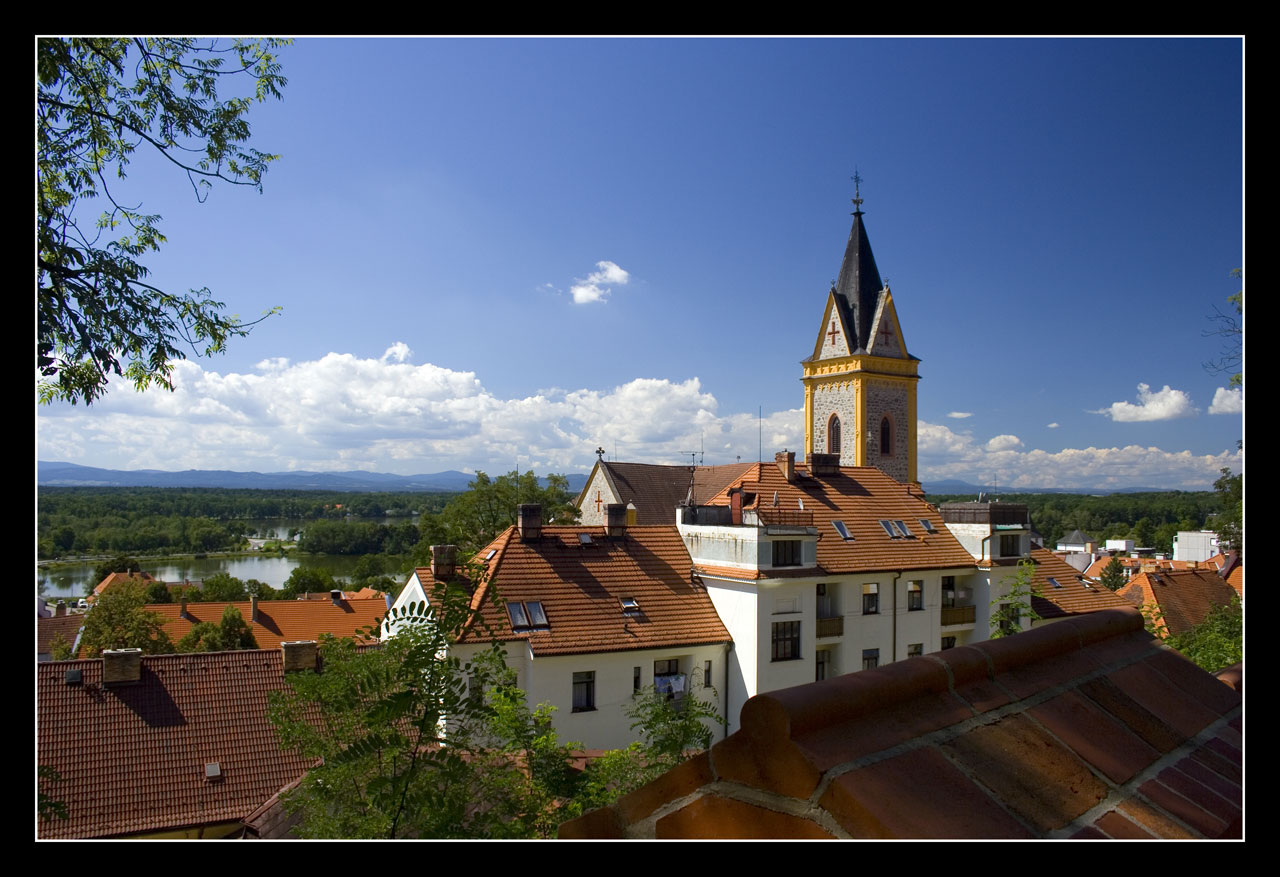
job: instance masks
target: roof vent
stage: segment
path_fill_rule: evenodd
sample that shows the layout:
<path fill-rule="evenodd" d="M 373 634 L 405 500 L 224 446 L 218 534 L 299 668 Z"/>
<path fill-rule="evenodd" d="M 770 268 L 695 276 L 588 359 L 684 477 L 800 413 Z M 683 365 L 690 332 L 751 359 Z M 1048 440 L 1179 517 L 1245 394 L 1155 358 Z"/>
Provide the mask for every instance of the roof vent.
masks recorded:
<path fill-rule="evenodd" d="M 206 780 L 211 781 L 219 780 L 223 777 L 219 762 L 210 762 L 205 764 L 205 776 Z"/>
<path fill-rule="evenodd" d="M 104 684 L 120 684 L 135 683 L 140 680 L 142 651 L 139 647 L 130 649 L 106 650 L 102 651 L 103 665 L 103 673 L 102 680 Z"/>
<path fill-rule="evenodd" d="M 65 670 L 64 680 L 66 685 L 70 686 L 83 684 L 83 670 L 79 668 Z"/>

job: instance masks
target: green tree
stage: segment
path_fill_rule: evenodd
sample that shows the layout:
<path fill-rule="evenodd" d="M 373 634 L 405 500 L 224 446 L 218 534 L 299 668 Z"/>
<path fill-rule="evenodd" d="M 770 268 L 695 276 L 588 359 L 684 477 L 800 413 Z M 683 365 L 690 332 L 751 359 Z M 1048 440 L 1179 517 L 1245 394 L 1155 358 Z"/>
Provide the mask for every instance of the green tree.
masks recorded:
<path fill-rule="evenodd" d="M 95 566 L 94 577 L 94 586 L 100 583 L 108 576 L 113 573 L 136 573 L 141 572 L 139 561 L 135 558 L 123 555 L 118 555 L 108 560 L 101 562 Z"/>
<path fill-rule="evenodd" d="M 286 82 L 274 52 L 281 41 L 198 42 L 192 39 L 102 39 L 44 38 L 37 42 L 38 114 L 38 358 L 40 399 L 91 403 L 105 392 L 110 374 L 123 375 L 141 390 L 153 383 L 172 390 L 172 361 L 185 358 L 184 346 L 207 356 L 222 350 L 229 338 L 246 335 L 253 324 L 223 313 L 224 303 L 213 300 L 207 288 L 182 294 L 160 289 L 147 282 L 148 270 L 139 260 L 164 243 L 157 215 L 145 213 L 121 192 L 128 164 L 139 147 L 149 147 L 184 173 L 202 202 L 215 180 L 262 189 L 262 176 L 277 157 L 246 146 L 251 134 L 246 115 L 252 104 L 279 95 Z M 218 88 L 240 83 L 249 86 L 249 95 L 219 99 Z"/>
<path fill-rule="evenodd" d="M 1016 634 L 1022 630 L 1021 623 L 1023 619 L 1033 623 L 1041 618 L 1033 607 L 1032 598 L 1039 595 L 1034 583 L 1035 563 L 1031 558 L 1025 558 L 1019 562 L 1016 575 L 1012 579 L 1008 593 L 1004 596 L 998 596 L 990 602 L 990 638 L 995 639 Z"/>
<path fill-rule="evenodd" d="M 531 471 L 518 474 L 514 471 L 492 480 L 484 471 L 478 471 L 467 492 L 456 497 L 447 505 L 441 515 L 448 541 L 468 552 L 478 550 L 516 522 L 517 508 L 522 503 L 541 503 L 544 523 L 572 523 L 578 520 L 578 510 L 574 504 L 575 495 L 569 491 L 567 478 L 562 475 L 551 475 L 546 478 L 546 487 L 540 485 L 537 476 Z"/>
<path fill-rule="evenodd" d="M 248 598 L 245 582 L 225 572 L 219 572 L 204 579 L 202 584 L 203 602 L 223 602 L 242 601 Z"/>
<path fill-rule="evenodd" d="M 70 660 L 74 657 L 72 649 L 72 645 L 61 633 L 57 633 L 50 642 L 50 652 L 51 660 L 56 661 Z"/>
<path fill-rule="evenodd" d="M 302 593 L 324 593 L 340 587 L 329 569 L 322 567 L 301 567 L 296 567 L 282 586 L 277 595 L 278 599 L 293 599 Z"/>
<path fill-rule="evenodd" d="M 172 652 L 172 643 L 164 629 L 167 619 L 157 613 L 146 611 L 146 587 L 138 582 L 127 582 L 111 588 L 99 595 L 91 609 L 86 613 L 81 636 L 81 655 L 90 658 L 98 657 L 105 649 L 139 648 L 146 654 L 163 654 Z"/>
<path fill-rule="evenodd" d="M 1124 574 L 1124 568 L 1118 557 L 1113 557 L 1110 561 L 1104 568 L 1100 577 L 1100 583 L 1105 587 L 1111 591 L 1116 591 L 1125 585 L 1127 581 Z"/>
<path fill-rule="evenodd" d="M 219 624 L 204 622 L 197 623 L 178 643 L 176 648 L 177 652 L 215 652 L 258 648 L 258 644 L 250 627 L 236 607 L 228 605 L 225 609 Z"/>
<path fill-rule="evenodd" d="M 61 776 L 55 769 L 46 765 L 39 765 L 38 770 L 38 818 L 42 820 L 61 819 L 68 819 L 68 809 L 65 802 L 55 799 L 50 789 L 55 784 L 61 781 Z"/>
<path fill-rule="evenodd" d="M 147 585 L 146 592 L 146 599 L 149 604 L 161 604 L 174 602 L 172 593 L 166 584 L 161 581 L 153 581 Z"/>
<path fill-rule="evenodd" d="M 1222 468 L 1220 477 L 1214 485 L 1221 500 L 1222 509 L 1215 522 L 1220 547 L 1225 551 L 1235 550 L 1243 554 L 1242 525 L 1243 487 L 1243 473 L 1233 475 L 1229 468 Z"/>
<path fill-rule="evenodd" d="M 1214 673 L 1243 661 L 1243 608 L 1238 596 L 1233 596 L 1230 605 L 1214 605 L 1202 623 L 1184 633 L 1171 635 L 1164 642 L 1208 672 Z"/>

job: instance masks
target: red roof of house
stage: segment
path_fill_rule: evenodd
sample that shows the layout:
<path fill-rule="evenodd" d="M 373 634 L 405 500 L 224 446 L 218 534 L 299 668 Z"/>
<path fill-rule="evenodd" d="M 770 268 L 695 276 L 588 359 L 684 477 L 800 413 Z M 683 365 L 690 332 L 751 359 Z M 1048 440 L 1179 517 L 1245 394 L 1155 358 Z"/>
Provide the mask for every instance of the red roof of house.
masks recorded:
<path fill-rule="evenodd" d="M 223 823 L 242 819 L 303 773 L 307 765 L 298 754 L 283 752 L 267 716 L 267 694 L 285 685 L 280 649 L 143 657 L 139 683 L 103 686 L 102 659 L 44 663 L 37 666 L 37 764 L 55 769 L 62 780 L 44 787 L 47 794 L 67 805 L 68 819 L 40 820 L 37 833 L 44 838 L 108 837 Z M 218 763 L 222 779 L 206 780 L 206 764 Z M 70 684 L 65 677 L 74 669 L 83 674 L 80 684 Z"/>
<path fill-rule="evenodd" d="M 110 587 L 126 582 L 134 581 L 149 584 L 155 580 L 150 574 L 143 572 L 124 573 L 114 572 L 107 575 L 95 588 L 93 594 L 95 596 L 100 594 Z"/>
<path fill-rule="evenodd" d="M 740 487 L 755 497 L 743 504 L 765 516 L 775 511 L 783 513 L 810 513 L 821 537 L 817 545 L 818 574 L 835 574 L 886 570 L 974 567 L 974 558 L 945 527 L 938 509 L 928 503 L 911 485 L 903 484 L 875 468 L 843 466 L 836 475 L 808 476 L 805 464 L 796 464 L 796 478 L 788 483 L 775 463 L 757 463 L 712 499 L 709 504 L 729 505 L 729 489 Z M 903 521 L 912 536 L 892 538 L 881 525 L 880 520 Z M 842 521 L 854 539 L 845 541 L 831 522 Z M 928 520 L 936 532 L 927 533 L 920 519 Z"/>
<path fill-rule="evenodd" d="M 1242 694 L 1155 641 L 1134 609 L 1120 609 L 1076 617 L 1007 638 L 957 648 L 754 697 L 741 710 L 741 729 L 710 750 L 611 805 L 560 826 L 560 837 L 707 838 L 1221 838 L 1242 836 Z"/>
<path fill-rule="evenodd" d="M 1038 594 L 1031 599 L 1032 608 L 1044 619 L 1060 618 L 1065 616 L 1130 606 L 1129 602 L 1102 586 L 1081 581 L 1081 573 L 1052 552 L 1043 548 L 1034 548 L 1030 554 L 1036 565 L 1034 585 Z M 1055 586 L 1051 580 L 1058 582 Z"/>
<path fill-rule="evenodd" d="M 1202 623 L 1214 605 L 1229 605 L 1238 592 L 1213 569 L 1163 571 L 1136 575 L 1116 594 L 1135 606 L 1158 605 L 1163 619 L 1163 625 L 1171 634 L 1181 634 Z"/>
<path fill-rule="evenodd" d="M 76 639 L 84 620 L 84 615 L 77 613 L 69 613 L 64 615 L 37 619 L 37 654 L 49 654 L 54 640 L 60 636 L 70 646 L 74 646 Z"/>
<path fill-rule="evenodd" d="M 471 603 L 491 632 L 491 636 L 473 625 L 459 641 L 475 642 L 528 640 L 534 655 L 576 654 L 728 642 L 731 638 L 703 589 L 691 582 L 691 559 L 675 526 L 629 526 L 622 537 L 608 538 L 601 526 L 543 526 L 539 538 L 523 542 L 513 526 L 475 556 L 481 561 L 492 549 L 496 554 L 487 562 L 488 578 L 478 587 Z M 513 630 L 508 613 L 494 598 L 508 602 L 541 602 L 549 624 L 545 630 Z M 638 609 L 624 614 L 623 599 L 635 599 Z M 429 570 L 419 570 L 420 579 L 431 582 Z M 584 544 L 579 536 L 590 535 L 590 542 Z"/>
<path fill-rule="evenodd" d="M 187 618 L 181 617 L 181 604 L 149 604 L 144 608 L 167 617 L 165 632 L 175 644 L 198 622 L 219 623 L 227 606 L 235 606 L 249 625 L 260 649 L 278 648 L 284 641 L 317 640 L 326 633 L 339 637 L 358 637 L 360 630 L 375 625 L 387 611 L 385 600 L 343 600 L 339 606 L 328 599 L 323 601 L 282 600 L 258 602 L 258 619 L 254 619 L 251 601 L 186 603 Z"/>
<path fill-rule="evenodd" d="M 695 467 L 691 474 L 689 466 L 615 462 L 601 461 L 596 465 L 603 469 L 621 504 L 633 503 L 636 509 L 636 525 L 664 525 L 675 524 L 675 508 L 686 501 L 692 479 L 695 502 L 704 502 L 721 491 L 729 483 L 743 474 L 752 464 L 743 463 Z M 586 486 L 577 501 L 580 507 L 593 500 L 586 496 Z"/>
<path fill-rule="evenodd" d="M 1143 568 L 1177 570 L 1197 568 L 1219 570 L 1227 560 L 1226 555 L 1218 554 L 1204 561 L 1189 561 L 1153 558 L 1121 557 L 1117 558 L 1123 567 L 1134 573 L 1140 572 Z M 1097 559 L 1086 569 L 1084 575 L 1098 580 L 1113 558 L 1108 555 Z"/>

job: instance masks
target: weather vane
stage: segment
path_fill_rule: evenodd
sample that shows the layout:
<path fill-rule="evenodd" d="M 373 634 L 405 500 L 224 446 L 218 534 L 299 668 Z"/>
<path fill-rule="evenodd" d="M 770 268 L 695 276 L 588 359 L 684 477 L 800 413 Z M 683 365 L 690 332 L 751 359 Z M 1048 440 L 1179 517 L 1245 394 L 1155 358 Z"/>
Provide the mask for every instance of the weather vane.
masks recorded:
<path fill-rule="evenodd" d="M 855 197 L 852 201 L 856 210 L 860 210 L 861 205 L 863 201 L 860 196 L 860 184 L 862 179 L 855 166 L 855 173 L 851 178 L 855 183 Z"/>

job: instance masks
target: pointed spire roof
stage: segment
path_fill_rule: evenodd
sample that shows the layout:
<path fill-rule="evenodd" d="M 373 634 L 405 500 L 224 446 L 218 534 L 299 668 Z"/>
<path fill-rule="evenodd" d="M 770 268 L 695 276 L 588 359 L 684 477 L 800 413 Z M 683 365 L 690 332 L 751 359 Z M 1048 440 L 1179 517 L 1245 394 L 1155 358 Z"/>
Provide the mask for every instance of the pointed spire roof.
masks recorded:
<path fill-rule="evenodd" d="M 853 353 L 866 352 L 869 343 L 872 323 L 883 286 L 862 219 L 863 213 L 860 209 L 861 198 L 854 198 L 855 208 L 852 227 L 834 292 L 846 326 L 855 337 L 850 345 Z"/>

